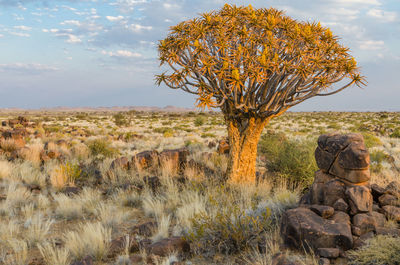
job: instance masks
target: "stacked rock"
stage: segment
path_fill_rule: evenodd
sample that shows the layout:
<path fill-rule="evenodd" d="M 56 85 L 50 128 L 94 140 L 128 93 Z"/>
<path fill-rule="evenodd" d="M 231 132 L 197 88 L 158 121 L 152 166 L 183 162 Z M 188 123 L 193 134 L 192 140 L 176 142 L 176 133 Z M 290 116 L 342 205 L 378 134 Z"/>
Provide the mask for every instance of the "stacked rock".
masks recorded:
<path fill-rule="evenodd" d="M 299 207 L 285 212 L 282 218 L 282 233 L 287 246 L 312 248 L 324 260 L 322 264 L 330 264 L 346 257 L 345 251 L 362 245 L 366 239 L 370 238 L 377 234 L 388 234 L 399 236 L 400 230 L 396 228 L 389 229 L 384 227 L 387 217 L 400 222 L 400 209 L 398 205 L 400 192 L 396 195 L 395 191 L 397 186 L 393 183 L 384 189 L 376 185 L 369 185 L 370 173 L 369 168 L 370 160 L 369 153 L 365 146 L 362 134 L 352 133 L 343 135 L 334 133 L 332 134 L 320 135 L 315 153 L 316 162 L 320 170 L 315 173 L 314 181 L 308 193 L 301 198 Z"/>

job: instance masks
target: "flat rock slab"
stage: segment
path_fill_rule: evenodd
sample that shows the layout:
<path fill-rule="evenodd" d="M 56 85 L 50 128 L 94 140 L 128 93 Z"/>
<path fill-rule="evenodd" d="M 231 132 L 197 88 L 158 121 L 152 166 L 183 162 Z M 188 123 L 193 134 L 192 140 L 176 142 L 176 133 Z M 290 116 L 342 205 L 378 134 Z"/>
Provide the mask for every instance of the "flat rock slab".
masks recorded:
<path fill-rule="evenodd" d="M 295 248 L 303 248 L 303 246 L 310 247 L 314 249 L 323 248 L 340 248 L 344 250 L 347 250 L 351 248 L 353 244 L 353 240 L 350 225 L 343 223 L 336 223 L 335 221 L 324 219 L 309 209 L 305 208 L 297 208 L 286 211 L 283 215 L 281 222 L 281 228 L 285 244 Z"/>
<path fill-rule="evenodd" d="M 347 188 L 345 194 L 348 199 L 350 207 L 350 214 L 354 215 L 358 213 L 372 212 L 373 199 L 370 191 L 371 190 L 364 186 L 353 186 Z"/>

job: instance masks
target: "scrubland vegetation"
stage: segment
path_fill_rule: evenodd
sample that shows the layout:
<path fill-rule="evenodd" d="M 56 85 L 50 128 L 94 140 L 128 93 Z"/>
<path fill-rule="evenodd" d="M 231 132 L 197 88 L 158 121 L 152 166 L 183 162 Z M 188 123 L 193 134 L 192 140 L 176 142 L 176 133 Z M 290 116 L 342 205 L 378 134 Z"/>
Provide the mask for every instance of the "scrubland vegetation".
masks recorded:
<path fill-rule="evenodd" d="M 23 139 L 2 137 L 0 143 L 0 264 L 38 264 L 61 265 L 89 259 L 94 264 L 271 264 L 274 255 L 285 251 L 290 259 L 299 264 L 319 264 L 311 252 L 283 250 L 279 227 L 280 214 L 285 210 L 296 206 L 301 196 L 312 182 L 316 166 L 314 152 L 319 134 L 336 131 L 347 132 L 362 132 L 371 155 L 371 182 L 383 185 L 400 180 L 400 113 L 287 113 L 275 119 L 264 129 L 258 148 L 256 184 L 234 184 L 226 182 L 227 156 L 222 152 L 218 152 L 218 142 L 226 138 L 226 126 L 220 113 L 144 113 L 132 111 L 120 113 L 24 113 L 30 124 L 16 124 L 12 130 L 24 130 Z M 372 239 L 365 247 L 348 253 L 352 264 L 399 264 L 398 238 L 380 236 Z M 188 152 L 187 163 L 178 168 L 172 161 L 162 160 L 145 168 L 132 159 L 138 153 L 148 150 L 160 151 L 185 147 Z M 119 157 L 127 157 L 130 162 L 129 166 L 112 162 Z M 18 114 L 2 113 L 0 120 L 14 119 Z M 4 132 L 11 129 L 7 123 L 0 129 Z M 156 251 L 167 244 L 175 246 L 163 248 L 163 254 Z M 385 257 L 377 260 L 378 254 Z"/>

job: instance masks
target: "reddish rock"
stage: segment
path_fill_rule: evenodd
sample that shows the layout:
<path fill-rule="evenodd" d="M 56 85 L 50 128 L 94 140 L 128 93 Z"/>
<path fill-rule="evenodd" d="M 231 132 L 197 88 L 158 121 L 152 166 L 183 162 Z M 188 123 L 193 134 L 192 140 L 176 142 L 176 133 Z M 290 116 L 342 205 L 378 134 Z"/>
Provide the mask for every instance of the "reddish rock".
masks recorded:
<path fill-rule="evenodd" d="M 399 203 L 400 205 L 399 199 L 397 197 L 390 194 L 384 194 L 378 198 L 379 204 L 382 206 L 390 205 L 395 206 L 400 206 Z"/>
<path fill-rule="evenodd" d="M 286 211 L 283 215 L 281 221 L 281 229 L 285 244 L 298 249 L 307 246 L 314 249 L 323 248 L 341 248 L 344 250 L 351 249 L 353 242 L 350 226 L 344 223 L 337 223 L 330 220 L 324 219 L 316 214 L 312 211 L 306 208 L 297 208 Z"/>
<path fill-rule="evenodd" d="M 382 207 L 384 211 L 387 218 L 390 219 L 391 219 L 397 222 L 400 222 L 400 209 L 399 207 L 387 205 Z"/>
<path fill-rule="evenodd" d="M 347 212 L 347 211 L 349 207 L 347 203 L 341 198 L 339 199 L 333 204 L 333 208 L 337 211 Z"/>
<path fill-rule="evenodd" d="M 318 262 L 318 265 L 330 265 L 331 263 L 329 259 L 327 258 L 320 258 Z"/>
<path fill-rule="evenodd" d="M 151 236 L 155 230 L 157 226 L 157 223 L 153 221 L 149 221 L 136 226 L 132 228 L 131 233 L 136 234 L 147 237 Z"/>
<path fill-rule="evenodd" d="M 336 211 L 332 217 L 329 219 L 335 221 L 337 223 L 343 223 L 349 225 L 350 225 L 350 217 L 347 213 L 340 211 Z"/>
<path fill-rule="evenodd" d="M 187 148 L 179 148 L 181 149 L 165 150 L 164 150 L 160 153 L 159 158 L 162 167 L 162 164 L 168 162 L 168 163 L 172 163 L 172 166 L 175 172 L 177 172 L 183 169 L 184 164 L 186 163 L 189 152 Z"/>
<path fill-rule="evenodd" d="M 217 150 L 219 154 L 229 154 L 230 147 L 229 144 L 228 140 L 224 139 L 222 140 L 220 140 L 218 145 Z"/>
<path fill-rule="evenodd" d="M 357 249 L 365 245 L 365 244 L 367 240 L 372 238 L 374 237 L 374 233 L 373 232 L 369 232 L 367 233 L 362 235 L 355 240 L 354 241 L 354 248 Z"/>
<path fill-rule="evenodd" d="M 370 191 L 367 187 L 363 186 L 351 186 L 353 187 L 348 187 L 346 190 L 346 196 L 349 202 L 350 210 L 350 214 L 354 215 L 358 213 L 371 212 L 372 210 L 373 201 L 372 196 Z"/>
<path fill-rule="evenodd" d="M 373 197 L 374 200 L 378 201 L 378 198 L 384 194 L 386 190 L 385 188 L 381 187 L 380 186 L 376 184 L 372 184 L 371 186 L 371 190 Z"/>
<path fill-rule="evenodd" d="M 388 193 L 392 195 L 398 197 L 396 198 L 400 198 L 400 183 L 394 181 L 390 183 L 389 183 L 386 188 L 386 193 Z"/>
<path fill-rule="evenodd" d="M 70 264 L 72 265 L 93 265 L 94 263 L 93 258 L 91 256 L 87 256 L 81 260 L 73 262 L 73 263 Z"/>
<path fill-rule="evenodd" d="M 190 246 L 187 241 L 180 237 L 169 237 L 171 238 L 166 238 L 159 241 L 151 244 L 146 247 L 146 251 L 150 254 L 152 254 L 163 257 L 175 252 L 176 253 L 186 253 L 190 251 Z"/>
<path fill-rule="evenodd" d="M 329 258 L 335 258 L 339 257 L 339 249 L 337 248 L 318 248 L 317 253 L 320 257 Z"/>
<path fill-rule="evenodd" d="M 110 168 L 113 169 L 119 168 L 127 170 L 130 168 L 130 163 L 127 157 L 120 157 L 112 161 Z"/>
<path fill-rule="evenodd" d="M 320 216 L 326 219 L 330 217 L 334 214 L 334 208 L 329 206 L 313 204 L 314 205 L 310 205 L 308 208 L 319 215 Z"/>
<path fill-rule="evenodd" d="M 336 179 L 335 179 L 326 183 L 323 187 L 323 203 L 324 205 L 333 206 L 333 205 L 337 200 L 345 197 L 345 187 L 344 183 Z"/>
<path fill-rule="evenodd" d="M 339 154 L 337 160 L 340 167 L 344 169 L 351 170 L 356 170 L 369 169 L 370 159 L 369 153 L 365 146 L 363 142 L 352 142 L 343 150 Z M 348 180 L 355 183 L 367 181 L 368 180 L 358 181 L 354 181 Z"/>
<path fill-rule="evenodd" d="M 381 213 L 374 211 L 372 211 L 371 214 L 371 216 L 375 219 L 377 227 L 375 228 L 382 227 L 385 225 L 386 219 L 385 215 Z"/>
<path fill-rule="evenodd" d="M 156 176 L 151 177 L 147 176 L 146 175 L 143 179 L 144 183 L 148 185 L 151 189 L 154 193 L 155 192 L 161 187 L 161 183 L 160 179 Z"/>
<path fill-rule="evenodd" d="M 134 156 L 133 155 L 132 162 L 133 164 L 140 169 L 146 169 L 157 164 L 158 164 L 158 157 L 159 155 L 157 151 L 153 150 L 154 151 L 144 151 L 139 153 Z"/>
<path fill-rule="evenodd" d="M 371 231 L 375 231 L 376 226 L 377 228 L 377 223 L 375 219 L 372 215 L 362 213 L 354 216 L 353 217 L 352 221 L 353 225 L 360 228 L 360 235 L 367 233 Z"/>
<path fill-rule="evenodd" d="M 382 227 L 378 227 L 376 230 L 376 234 L 379 235 L 387 235 L 395 237 L 400 237 L 400 229 L 396 228 L 390 228 Z"/>

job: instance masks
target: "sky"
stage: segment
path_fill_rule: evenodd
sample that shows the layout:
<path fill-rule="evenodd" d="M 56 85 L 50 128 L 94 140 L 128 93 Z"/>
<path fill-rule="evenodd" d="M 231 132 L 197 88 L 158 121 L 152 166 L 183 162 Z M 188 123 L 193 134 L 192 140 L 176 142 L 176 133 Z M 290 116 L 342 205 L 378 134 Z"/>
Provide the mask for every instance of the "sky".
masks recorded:
<path fill-rule="evenodd" d="M 36 108 L 64 106 L 70 107 L 127 106 L 161 106 L 172 105 L 182 107 L 193 107 L 195 100 L 193 96 L 179 90 L 173 90 L 164 86 L 156 87 L 154 79 L 155 75 L 162 72 L 157 57 L 157 42 L 166 37 L 170 27 L 182 21 L 193 18 L 201 13 L 221 8 L 226 3 L 240 5 L 251 5 L 256 8 L 271 7 L 283 10 L 290 16 L 298 20 L 311 21 L 320 21 L 323 26 L 330 27 L 333 33 L 341 38 L 340 42 L 350 48 L 368 82 L 368 86 L 362 89 L 355 86 L 333 96 L 313 98 L 291 109 L 301 111 L 400 111 L 400 83 L 397 78 L 400 74 L 400 0 L 277 0 L 231 1 L 209 0 L 60 0 L 0 0 L 0 108 Z"/>

